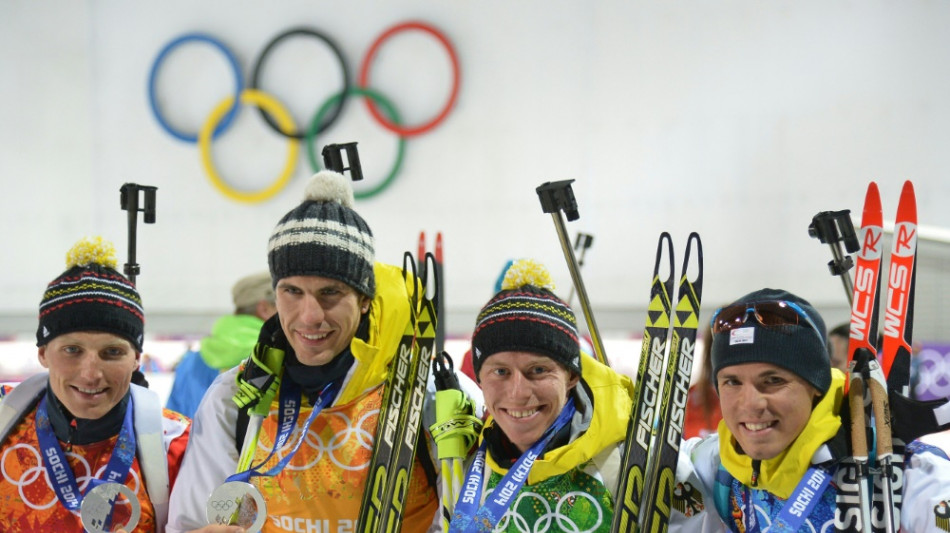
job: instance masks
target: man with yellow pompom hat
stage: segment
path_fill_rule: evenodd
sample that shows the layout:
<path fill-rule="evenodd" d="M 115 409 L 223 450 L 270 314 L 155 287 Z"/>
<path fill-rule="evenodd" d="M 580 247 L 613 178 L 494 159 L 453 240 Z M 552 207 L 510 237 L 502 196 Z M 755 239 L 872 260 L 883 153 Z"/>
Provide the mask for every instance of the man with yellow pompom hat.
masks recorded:
<path fill-rule="evenodd" d="M 613 371 L 580 351 L 575 317 L 569 306 L 552 292 L 553 286 L 546 268 L 536 262 L 520 259 L 506 273 L 502 288 L 482 309 L 477 318 L 472 340 L 473 365 L 490 417 L 483 429 L 479 449 L 472 461 L 450 527 L 451 532 L 484 531 L 537 531 L 554 526 L 551 514 L 557 514 L 557 530 L 599 532 L 611 529 L 621 450 L 632 406 L 633 384 L 629 378 Z"/>
<path fill-rule="evenodd" d="M 114 269 L 117 264 L 113 245 L 99 238 L 80 240 L 67 255 L 67 270 L 49 284 L 40 302 L 37 334 L 38 358 L 47 370 L 4 392 L 0 407 L 0 531 L 102 531 L 118 525 L 131 532 L 163 531 L 167 520 L 168 496 L 188 440 L 190 420 L 162 407 L 158 395 L 131 382 L 141 357 L 144 332 L 144 311 L 136 286 Z"/>

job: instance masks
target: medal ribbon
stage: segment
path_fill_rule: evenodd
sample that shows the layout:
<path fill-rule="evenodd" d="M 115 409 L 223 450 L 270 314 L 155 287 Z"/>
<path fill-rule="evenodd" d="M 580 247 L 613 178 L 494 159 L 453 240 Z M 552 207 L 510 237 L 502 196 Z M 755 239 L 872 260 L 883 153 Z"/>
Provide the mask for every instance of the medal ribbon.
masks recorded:
<path fill-rule="evenodd" d="M 279 425 L 274 445 L 266 458 L 256 465 L 243 472 L 239 472 L 228 477 L 225 482 L 237 481 L 249 482 L 252 477 L 263 476 L 273 476 L 279 474 L 291 460 L 302 444 L 313 421 L 325 405 L 332 403 L 338 393 L 339 385 L 337 380 L 331 381 L 319 393 L 297 441 L 289 453 L 280 460 L 276 465 L 265 472 L 257 471 L 271 459 L 278 450 L 284 447 L 295 429 L 302 403 L 302 394 L 299 386 L 290 380 L 286 380 L 281 386 L 279 400 Z"/>
<path fill-rule="evenodd" d="M 824 469 L 814 466 L 808 469 L 788 499 L 771 525 L 766 529 L 771 532 L 797 532 L 801 526 L 814 509 L 831 480 L 831 474 Z M 758 523 L 753 497 L 751 490 L 746 491 L 747 500 L 745 504 L 746 509 L 747 533 L 759 533 L 761 530 Z M 734 480 L 735 486 L 734 496 L 741 502 L 742 498 L 739 491 L 740 483 Z"/>
<path fill-rule="evenodd" d="M 482 478 L 486 463 L 486 440 L 483 441 L 468 471 L 463 489 L 455 508 L 448 533 L 477 533 L 490 532 L 508 510 L 511 500 L 516 496 L 526 482 L 529 472 L 535 461 L 554 437 L 572 418 L 576 410 L 572 398 L 570 398 L 553 424 L 547 428 L 538 441 L 522 454 L 501 480 L 483 505 L 478 507 L 482 491 Z"/>
<path fill-rule="evenodd" d="M 36 408 L 35 427 L 45 468 L 51 485 L 59 500 L 65 508 L 78 513 L 82 502 L 82 495 L 72 470 L 52 428 L 44 394 Z M 111 482 L 124 484 L 134 460 L 136 449 L 136 441 L 133 424 L 133 402 L 130 396 L 120 432 L 105 471 L 104 479 L 93 478 L 87 486 L 87 491 L 102 483 Z"/>

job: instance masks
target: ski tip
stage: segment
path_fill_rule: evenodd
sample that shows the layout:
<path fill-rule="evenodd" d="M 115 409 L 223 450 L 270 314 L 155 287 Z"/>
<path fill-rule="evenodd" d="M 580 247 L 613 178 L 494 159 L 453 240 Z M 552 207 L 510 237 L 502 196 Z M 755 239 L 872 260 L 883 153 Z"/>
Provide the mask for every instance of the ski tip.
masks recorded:
<path fill-rule="evenodd" d="M 879 190 L 877 185 L 873 180 L 869 184 L 866 194 L 862 218 L 862 226 L 871 225 L 881 226 L 882 222 L 881 218 L 882 207 Z"/>
<path fill-rule="evenodd" d="M 906 180 L 902 187 L 900 199 L 900 203 L 911 202 L 915 202 L 916 197 L 914 188 L 913 184 L 910 180 Z"/>

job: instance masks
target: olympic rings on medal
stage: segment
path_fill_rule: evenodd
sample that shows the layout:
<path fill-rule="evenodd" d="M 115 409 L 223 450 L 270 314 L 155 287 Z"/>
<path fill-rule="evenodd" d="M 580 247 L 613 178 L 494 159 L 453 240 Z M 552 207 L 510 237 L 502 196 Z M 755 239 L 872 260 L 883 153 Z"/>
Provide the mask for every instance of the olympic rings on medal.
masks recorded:
<path fill-rule="evenodd" d="M 358 85 L 362 88 L 369 88 L 369 69 L 373 59 L 384 41 L 397 33 L 408 30 L 419 30 L 431 34 L 443 45 L 449 55 L 452 64 L 453 74 L 453 84 L 449 99 L 437 116 L 428 122 L 421 125 L 402 128 L 395 124 L 386 120 L 380 113 L 373 102 L 366 100 L 366 104 L 373 117 L 385 128 L 394 133 L 404 136 L 409 137 L 426 133 L 443 121 L 454 106 L 457 97 L 460 81 L 460 72 L 458 58 L 452 45 L 444 35 L 432 26 L 418 21 L 397 24 L 386 31 L 372 44 L 361 65 Z"/>
<path fill-rule="evenodd" d="M 214 185 L 224 195 L 237 201 L 254 203 L 268 199 L 281 190 L 288 182 L 294 169 L 299 151 L 299 142 L 291 137 L 288 142 L 287 162 L 277 179 L 269 186 L 257 191 L 247 192 L 238 191 L 228 185 L 218 174 L 214 166 L 210 149 L 211 132 L 215 129 L 222 115 L 233 106 L 232 98 L 228 97 L 215 108 L 202 128 L 199 137 L 199 143 L 202 162 L 206 172 Z M 245 89 L 240 96 L 240 103 L 256 105 L 263 111 L 276 117 L 280 128 L 289 132 L 295 128 L 292 118 L 284 107 L 275 99 L 265 93 L 252 89 Z"/>
<path fill-rule="evenodd" d="M 459 89 L 460 75 L 458 57 L 450 41 L 437 28 L 422 22 L 412 21 L 395 25 L 383 32 L 373 43 L 359 68 L 359 88 L 350 86 L 349 72 L 342 53 L 336 43 L 323 33 L 304 27 L 295 27 L 281 33 L 268 42 L 254 65 L 250 86 L 246 90 L 240 68 L 234 55 L 219 41 L 203 33 L 189 33 L 178 37 L 162 48 L 150 70 L 148 93 L 152 112 L 163 129 L 177 139 L 198 144 L 203 166 L 214 187 L 225 196 L 240 202 L 255 203 L 269 199 L 287 185 L 294 171 L 299 150 L 298 140 L 306 138 L 309 161 L 313 170 L 320 170 L 312 145 L 317 134 L 324 132 L 341 114 L 347 98 L 353 95 L 364 97 L 370 114 L 382 126 L 399 137 L 396 159 L 387 176 L 378 184 L 368 190 L 353 192 L 356 199 L 365 199 L 380 193 L 393 182 L 401 167 L 405 151 L 405 138 L 429 132 L 444 120 L 455 105 Z M 412 30 L 422 31 L 436 38 L 447 51 L 452 67 L 452 87 L 448 100 L 435 117 L 419 125 L 402 127 L 400 117 L 391 102 L 378 92 L 369 87 L 371 64 L 383 43 L 397 33 Z M 234 72 L 236 83 L 233 95 L 223 101 L 213 110 L 197 136 L 176 130 L 162 116 L 155 93 L 157 76 L 161 64 L 172 50 L 180 45 L 192 41 L 205 42 L 214 46 L 225 54 Z M 275 97 L 260 90 L 260 78 L 263 62 L 279 43 L 292 36 L 311 36 L 327 44 L 340 63 L 343 76 L 343 88 L 319 107 L 307 130 L 297 130 L 291 115 Z M 229 127 L 243 103 L 257 106 L 267 124 L 278 133 L 288 138 L 287 162 L 278 177 L 269 185 L 259 190 L 247 192 L 236 190 L 217 174 L 211 154 L 210 143 Z"/>
<path fill-rule="evenodd" d="M 234 105 L 228 110 L 227 114 L 213 134 L 215 138 L 229 127 L 238 110 L 238 97 L 244 89 L 244 79 L 236 58 L 232 52 L 220 41 L 206 34 L 198 33 L 191 33 L 180 36 L 169 43 L 162 49 L 154 61 L 149 75 L 148 92 L 149 100 L 152 111 L 162 128 L 172 136 L 185 142 L 197 143 L 197 135 L 181 132 L 172 127 L 164 118 L 160 111 L 155 93 L 158 70 L 164 60 L 172 50 L 184 43 L 195 41 L 208 43 L 219 49 L 225 56 L 229 62 L 235 77 Z"/>
<path fill-rule="evenodd" d="M 349 94 L 350 89 L 349 70 L 341 51 L 335 42 L 324 34 L 309 28 L 299 27 L 285 31 L 274 38 L 267 44 L 254 64 L 251 77 L 250 88 L 259 89 L 259 78 L 264 61 L 268 55 L 281 41 L 294 36 L 311 36 L 324 42 L 331 50 L 339 62 L 342 71 L 343 83 L 342 93 Z M 304 139 L 304 133 L 293 131 L 285 131 L 278 126 L 264 109 L 260 109 L 261 115 L 271 128 L 279 134 L 297 139 Z M 345 104 L 345 99 L 340 99 L 333 110 L 319 126 L 318 133 L 325 131 L 339 116 Z"/>

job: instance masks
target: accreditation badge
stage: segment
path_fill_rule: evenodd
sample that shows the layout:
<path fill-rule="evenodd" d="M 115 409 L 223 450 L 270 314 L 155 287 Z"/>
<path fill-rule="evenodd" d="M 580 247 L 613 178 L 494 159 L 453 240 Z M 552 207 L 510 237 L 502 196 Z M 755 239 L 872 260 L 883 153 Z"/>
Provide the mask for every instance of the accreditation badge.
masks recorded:
<path fill-rule="evenodd" d="M 224 483 L 216 488 L 209 497 L 206 508 L 208 523 L 215 525 L 238 525 L 244 528 L 247 533 L 256 533 L 261 531 L 266 519 L 266 507 L 264 497 L 256 487 L 250 483 L 241 481 L 230 481 Z"/>
<path fill-rule="evenodd" d="M 134 530 L 139 521 L 141 513 L 141 505 L 133 491 L 128 487 L 122 484 L 114 482 L 104 482 L 97 485 L 88 491 L 83 497 L 80 509 L 80 516 L 83 527 L 89 533 L 109 533 L 119 528 L 129 531 Z M 124 525 L 111 523 L 115 505 L 121 493 L 130 508 L 130 514 L 128 522 Z"/>

